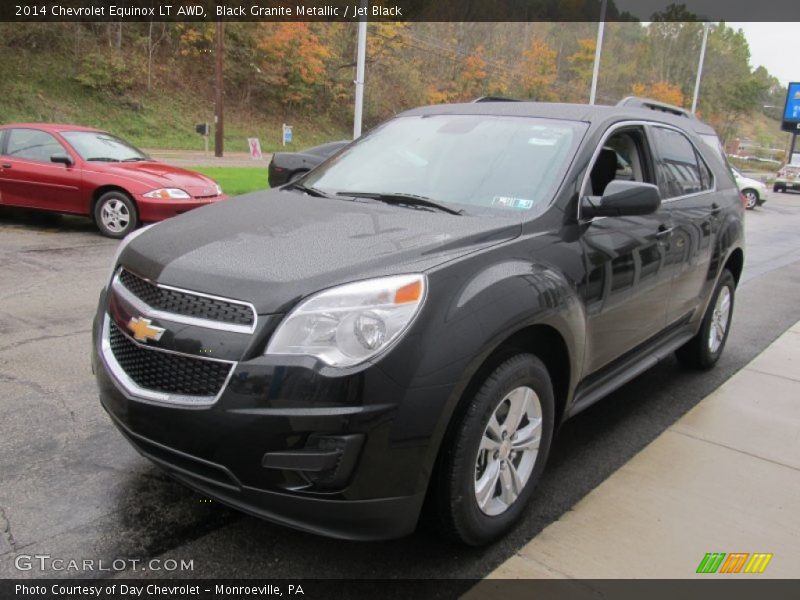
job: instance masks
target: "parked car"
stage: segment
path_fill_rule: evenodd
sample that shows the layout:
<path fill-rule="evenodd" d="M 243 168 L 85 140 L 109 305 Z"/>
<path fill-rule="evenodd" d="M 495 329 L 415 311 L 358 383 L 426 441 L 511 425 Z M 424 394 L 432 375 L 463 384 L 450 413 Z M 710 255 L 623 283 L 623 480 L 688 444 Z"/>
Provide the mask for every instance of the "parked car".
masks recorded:
<path fill-rule="evenodd" d="M 786 192 L 787 190 L 800 191 L 800 166 L 790 165 L 784 165 L 778 172 L 773 187 L 773 191 L 778 192 Z"/>
<path fill-rule="evenodd" d="M 715 137 L 712 129 L 693 118 L 629 104 L 615 107 L 521 102 L 485 102 L 417 108 L 387 121 L 297 181 L 280 188 L 248 194 L 141 230 L 124 242 L 101 298 L 94 323 L 93 362 L 102 405 L 130 443 L 179 481 L 241 511 L 307 531 L 350 539 L 390 539 L 413 531 L 424 503 L 447 536 L 471 545 L 485 544 L 506 533 L 526 509 L 561 424 L 674 352 L 682 365 L 703 370 L 714 367 L 725 347 L 744 260 L 743 205 L 731 172 L 701 136 Z"/>
<path fill-rule="evenodd" d="M 120 138 L 101 130 L 71 125 L 45 124 L 8 124 L 0 127 L 0 204 L 69 214 L 84 215 L 92 218 L 102 234 L 114 238 L 123 238 L 143 222 L 156 222 L 226 198 L 219 185 L 204 175 L 156 161 Z"/>
<path fill-rule="evenodd" d="M 738 169 L 731 167 L 738 188 L 745 199 L 745 206 L 748 210 L 752 210 L 757 206 L 763 205 L 766 201 L 766 194 L 767 188 L 766 184 L 755 179 L 744 176 Z"/>
<path fill-rule="evenodd" d="M 319 145 L 300 152 L 278 152 L 273 155 L 268 167 L 268 186 L 273 187 L 283 185 L 300 177 L 349 144 L 350 140 L 342 140 Z"/>

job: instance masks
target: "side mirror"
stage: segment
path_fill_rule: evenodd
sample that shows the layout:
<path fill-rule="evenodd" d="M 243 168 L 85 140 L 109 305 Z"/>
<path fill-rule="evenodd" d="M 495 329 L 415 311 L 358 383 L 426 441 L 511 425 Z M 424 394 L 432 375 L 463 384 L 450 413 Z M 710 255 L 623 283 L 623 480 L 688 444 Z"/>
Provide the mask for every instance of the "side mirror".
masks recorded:
<path fill-rule="evenodd" d="M 581 216 L 586 219 L 601 216 L 630 216 L 651 214 L 659 209 L 661 201 L 660 192 L 657 186 L 651 184 L 635 181 L 613 180 L 607 185 L 603 195 L 598 202 L 596 197 L 584 197 L 581 201 Z"/>
<path fill-rule="evenodd" d="M 63 164 L 68 167 L 73 165 L 75 163 L 70 156 L 64 153 L 52 154 L 49 160 L 53 163 L 58 163 Z"/>

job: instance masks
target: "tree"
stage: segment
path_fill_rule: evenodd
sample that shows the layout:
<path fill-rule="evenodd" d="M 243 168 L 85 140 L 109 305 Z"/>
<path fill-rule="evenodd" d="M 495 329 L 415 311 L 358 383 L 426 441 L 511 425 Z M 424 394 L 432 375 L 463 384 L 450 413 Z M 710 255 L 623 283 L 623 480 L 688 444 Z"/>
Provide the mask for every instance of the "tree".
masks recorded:
<path fill-rule="evenodd" d="M 279 22 L 277 23 L 261 23 L 257 45 L 263 56 L 261 68 L 269 81 L 278 87 L 275 92 L 280 94 L 281 102 L 286 105 L 295 105 L 304 103 L 312 98 L 315 86 L 323 84 L 325 69 L 324 61 L 331 53 L 321 42 L 319 38 L 312 30 L 309 22 Z"/>
<path fill-rule="evenodd" d="M 677 106 L 683 106 L 685 103 L 685 96 L 677 85 L 664 81 L 658 81 L 649 85 L 638 83 L 633 84 L 631 90 L 633 95 L 645 97 Z"/>
<path fill-rule="evenodd" d="M 555 99 L 556 95 L 553 86 L 557 78 L 556 51 L 545 42 L 535 38 L 523 55 L 521 66 L 521 75 L 520 80 L 523 92 L 528 99 L 545 101 Z"/>
<path fill-rule="evenodd" d="M 569 56 L 567 60 L 569 67 L 570 77 L 570 87 L 581 97 L 587 98 L 591 86 L 596 48 L 596 40 L 589 38 L 578 39 L 578 50 Z"/>

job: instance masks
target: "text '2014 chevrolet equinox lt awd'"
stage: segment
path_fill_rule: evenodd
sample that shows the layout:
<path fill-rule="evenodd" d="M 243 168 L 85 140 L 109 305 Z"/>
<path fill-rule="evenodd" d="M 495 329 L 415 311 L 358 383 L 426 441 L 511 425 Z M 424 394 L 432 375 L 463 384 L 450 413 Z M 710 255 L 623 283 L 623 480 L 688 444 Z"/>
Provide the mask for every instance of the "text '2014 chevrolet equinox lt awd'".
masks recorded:
<path fill-rule="evenodd" d="M 743 261 L 743 207 L 733 178 L 719 153 L 713 131 L 694 118 L 630 105 L 610 107 L 520 102 L 484 102 L 413 109 L 383 124 L 294 183 L 200 209 L 132 234 L 120 247 L 95 320 L 93 363 L 103 405 L 125 437 L 143 454 L 191 488 L 242 511 L 307 531 L 356 540 L 404 536 L 415 528 L 424 502 L 448 535 L 469 544 L 484 544 L 505 533 L 522 513 L 542 473 L 558 425 L 673 352 L 685 366 L 711 368 L 724 350 Z"/>

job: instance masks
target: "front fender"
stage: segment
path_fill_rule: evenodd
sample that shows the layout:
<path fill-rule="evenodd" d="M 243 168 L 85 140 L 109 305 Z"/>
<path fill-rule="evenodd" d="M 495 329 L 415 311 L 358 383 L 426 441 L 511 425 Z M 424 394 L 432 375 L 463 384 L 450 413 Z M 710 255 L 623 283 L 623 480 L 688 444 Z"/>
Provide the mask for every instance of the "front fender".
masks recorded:
<path fill-rule="evenodd" d="M 553 329 L 564 341 L 570 361 L 570 380 L 566 402 L 569 403 L 579 375 L 585 339 L 585 313 L 575 285 L 558 269 L 541 260 L 531 258 L 539 247 L 554 242 L 542 236 L 539 240 L 519 239 L 468 257 L 429 274 L 430 282 L 428 305 L 430 309 L 414 327 L 414 331 L 403 344 L 412 343 L 417 352 L 394 352 L 380 365 L 390 377 L 413 382 L 407 400 L 398 406 L 392 437 L 398 440 L 426 442 L 425 459 L 419 482 L 419 489 L 426 486 L 447 429 L 465 392 L 484 363 L 506 341 L 531 326 L 545 326 Z M 525 247 L 529 252 L 519 253 Z"/>

